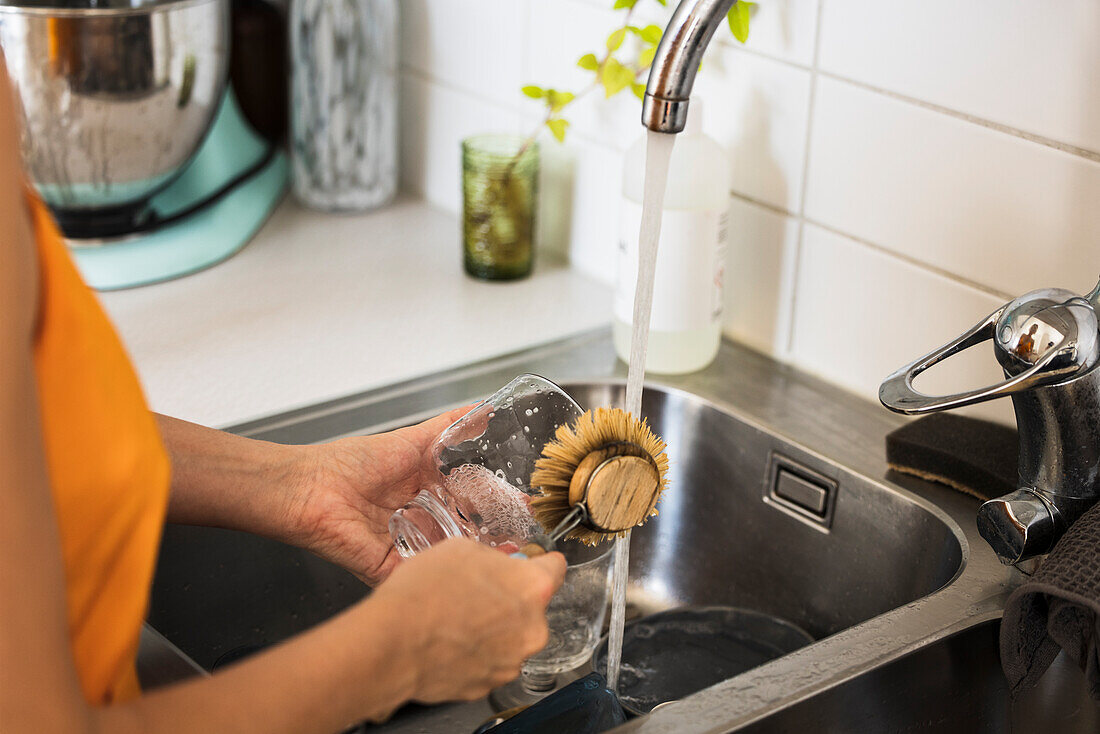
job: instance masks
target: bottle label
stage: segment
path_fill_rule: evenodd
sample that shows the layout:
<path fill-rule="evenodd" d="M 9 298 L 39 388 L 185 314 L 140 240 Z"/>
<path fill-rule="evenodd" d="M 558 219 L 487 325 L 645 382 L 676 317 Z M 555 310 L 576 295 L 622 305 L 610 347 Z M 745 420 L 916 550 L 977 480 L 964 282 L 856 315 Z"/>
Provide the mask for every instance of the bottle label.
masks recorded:
<path fill-rule="evenodd" d="M 722 314 L 724 269 L 727 232 L 727 211 L 702 211 L 664 210 L 657 259 L 650 329 L 657 331 L 677 332 L 704 328 L 718 321 Z M 638 267 L 639 232 L 642 210 L 641 204 L 624 199 L 621 206 L 617 277 L 614 304 L 615 317 L 631 325 Z"/>

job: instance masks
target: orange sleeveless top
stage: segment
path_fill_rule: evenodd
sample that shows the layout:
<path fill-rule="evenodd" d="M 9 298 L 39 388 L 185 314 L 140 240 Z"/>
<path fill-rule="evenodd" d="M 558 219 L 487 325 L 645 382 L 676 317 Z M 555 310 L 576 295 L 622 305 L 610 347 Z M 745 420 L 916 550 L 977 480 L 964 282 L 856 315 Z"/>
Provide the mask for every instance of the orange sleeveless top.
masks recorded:
<path fill-rule="evenodd" d="M 75 662 L 86 700 L 94 704 L 123 700 L 139 694 L 135 668 L 136 652 L 167 503 L 170 467 L 154 418 L 146 406 L 140 385 L 120 342 L 93 293 L 84 285 L 45 206 L 36 197 L 29 197 L 37 243 L 40 287 L 39 316 L 33 351 L 47 467 L 62 544 L 69 629 Z"/>

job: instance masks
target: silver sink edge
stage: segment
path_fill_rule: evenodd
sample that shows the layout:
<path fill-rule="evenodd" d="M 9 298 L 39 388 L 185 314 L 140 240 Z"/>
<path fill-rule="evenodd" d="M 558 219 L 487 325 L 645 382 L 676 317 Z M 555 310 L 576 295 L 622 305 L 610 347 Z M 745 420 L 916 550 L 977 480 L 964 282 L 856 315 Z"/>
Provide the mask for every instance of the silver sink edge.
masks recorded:
<path fill-rule="evenodd" d="M 679 377 L 655 376 L 646 384 L 689 393 L 750 424 L 778 434 L 802 450 L 873 480 L 885 491 L 899 493 L 941 519 L 954 532 L 962 549 L 961 570 L 949 584 L 928 596 L 854 626 L 625 725 L 622 730 L 649 732 L 725 732 L 735 730 L 951 635 L 1001 616 L 1008 593 L 1025 578 L 1016 568 L 1002 566 L 977 533 L 973 517 L 979 501 L 933 484 L 891 472 L 886 465 L 884 437 L 905 421 L 876 404 L 738 344 L 724 340 L 716 363 L 702 372 Z M 623 382 L 627 369 L 614 355 L 609 330 L 603 329 L 554 343 L 318 405 L 227 428 L 242 435 L 290 443 L 302 443 L 295 436 L 334 436 L 381 431 L 482 398 L 521 372 L 539 373 L 557 382 Z"/>

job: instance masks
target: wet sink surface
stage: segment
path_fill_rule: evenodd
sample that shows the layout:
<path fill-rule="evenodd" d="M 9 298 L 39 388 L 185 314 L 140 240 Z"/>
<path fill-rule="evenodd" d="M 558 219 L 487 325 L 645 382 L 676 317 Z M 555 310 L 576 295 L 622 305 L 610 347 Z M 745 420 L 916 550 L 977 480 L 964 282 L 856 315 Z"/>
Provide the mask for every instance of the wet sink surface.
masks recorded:
<path fill-rule="evenodd" d="M 975 503 L 914 480 L 887 481 L 880 440 L 896 419 L 857 399 L 727 343 L 716 364 L 703 373 L 647 388 L 642 411 L 670 446 L 671 482 L 658 516 L 632 535 L 629 598 L 637 614 L 685 604 L 728 604 L 771 613 L 799 625 L 820 641 L 627 726 L 648 731 L 789 730 L 803 725 L 768 729 L 768 722 L 797 722 L 800 710 L 828 720 L 854 680 L 873 683 L 868 672 L 900 664 L 904 675 L 918 675 L 901 662 L 927 647 L 947 643 L 995 621 L 1015 572 L 1001 569 L 990 553 L 975 554 L 965 526 Z M 370 592 L 354 577 L 304 552 L 274 542 L 230 531 L 168 526 L 153 588 L 150 624 L 208 671 L 316 624 Z M 605 334 L 571 343 L 236 428 L 243 435 L 304 444 L 395 427 L 485 395 L 522 371 L 540 372 L 558 381 L 585 407 L 620 403 L 623 382 Z M 486 701 L 451 706 L 406 708 L 379 731 L 470 731 L 492 712 Z M 868 729 L 838 724 L 837 730 L 981 730 L 892 723 Z M 987 701 L 975 700 L 959 722 L 985 721 Z M 775 494 L 777 476 L 797 482 Z M 957 589 L 974 573 L 985 574 L 962 592 Z M 883 683 L 886 700 L 905 695 Z M 979 672 L 987 678 L 997 672 L 986 660 Z"/>
<path fill-rule="evenodd" d="M 630 578 L 631 598 L 648 611 L 671 606 L 717 604 L 744 607 L 776 615 L 821 638 L 926 595 L 950 582 L 963 560 L 960 542 L 945 519 L 909 498 L 802 451 L 776 435 L 753 426 L 691 394 L 654 387 L 643 394 L 643 411 L 654 428 L 669 444 L 670 482 L 657 516 L 632 534 Z M 795 505 L 781 504 L 768 496 L 777 464 L 787 471 L 824 480 L 831 511 L 829 522 Z M 568 384 L 564 386 L 584 407 L 621 404 L 624 389 L 619 385 Z"/>

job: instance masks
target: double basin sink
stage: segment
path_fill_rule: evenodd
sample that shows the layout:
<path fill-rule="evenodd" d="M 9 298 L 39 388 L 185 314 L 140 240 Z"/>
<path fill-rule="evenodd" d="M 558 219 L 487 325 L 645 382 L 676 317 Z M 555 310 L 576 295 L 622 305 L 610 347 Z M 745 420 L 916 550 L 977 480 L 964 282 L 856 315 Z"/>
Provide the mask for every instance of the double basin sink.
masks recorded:
<path fill-rule="evenodd" d="M 1082 674 L 1062 655 L 1038 687 L 1013 700 L 1000 669 L 997 640 L 1003 605 L 1022 572 L 1002 566 L 974 530 L 975 499 L 887 470 L 883 437 L 903 420 L 860 398 L 736 345 L 724 343 L 716 362 L 704 372 L 647 384 L 642 411 L 670 447 L 670 486 L 655 517 L 632 535 L 628 599 L 636 614 L 685 605 L 733 605 L 777 615 L 807 630 L 817 642 L 626 724 L 624 730 L 646 732 L 927 731 L 931 732 L 1100 731 L 1100 709 L 1089 699 Z M 215 670 L 319 622 L 370 593 L 355 577 L 303 551 L 239 532 L 169 525 L 166 529 L 154 585 L 147 637 L 167 640 L 204 671 Z M 622 403 L 624 367 L 616 362 L 607 332 L 598 332 L 507 357 L 234 428 L 243 435 L 289 443 L 309 443 L 398 427 L 485 396 L 523 371 L 554 378 L 585 407 Z M 431 707 L 407 706 L 377 731 L 470 732 L 493 714 L 487 700 Z M 157 680 L 155 664 L 143 673 Z"/>

